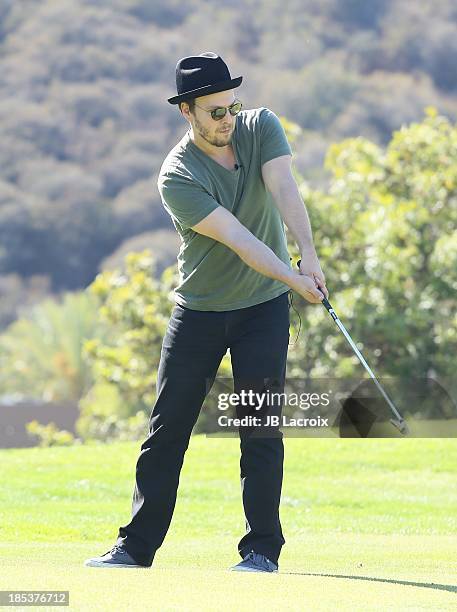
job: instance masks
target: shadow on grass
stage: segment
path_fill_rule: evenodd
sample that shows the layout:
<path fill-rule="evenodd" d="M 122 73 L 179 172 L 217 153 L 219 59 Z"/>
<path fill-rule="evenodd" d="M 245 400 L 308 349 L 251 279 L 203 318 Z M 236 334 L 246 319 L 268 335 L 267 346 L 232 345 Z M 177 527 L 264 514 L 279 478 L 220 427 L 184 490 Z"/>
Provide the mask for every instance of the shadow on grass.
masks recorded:
<path fill-rule="evenodd" d="M 402 580 L 387 579 L 381 578 L 363 576 L 345 575 L 339 575 L 318 573 L 298 572 L 289 572 L 278 572 L 282 575 L 290 575 L 313 576 L 329 577 L 356 580 L 360 580 L 380 582 L 403 585 L 442 590 L 449 592 L 457 593 L 457 586 L 433 583 L 424 583 Z"/>

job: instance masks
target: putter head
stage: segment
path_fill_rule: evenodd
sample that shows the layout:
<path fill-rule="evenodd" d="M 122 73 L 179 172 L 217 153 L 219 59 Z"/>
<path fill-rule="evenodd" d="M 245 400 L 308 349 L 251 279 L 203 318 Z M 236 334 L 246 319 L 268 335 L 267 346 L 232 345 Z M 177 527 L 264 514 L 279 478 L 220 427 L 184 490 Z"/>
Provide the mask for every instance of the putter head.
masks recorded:
<path fill-rule="evenodd" d="M 397 420 L 391 417 L 390 421 L 400 432 L 401 434 L 405 436 L 409 434 L 410 432 L 406 422 L 403 420 Z"/>

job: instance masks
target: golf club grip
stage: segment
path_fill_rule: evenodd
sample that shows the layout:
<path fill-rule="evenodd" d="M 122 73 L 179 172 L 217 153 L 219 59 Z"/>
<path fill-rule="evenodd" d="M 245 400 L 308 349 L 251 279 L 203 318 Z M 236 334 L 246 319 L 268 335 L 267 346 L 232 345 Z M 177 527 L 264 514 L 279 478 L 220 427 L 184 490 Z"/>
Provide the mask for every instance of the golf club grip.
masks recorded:
<path fill-rule="evenodd" d="M 337 316 L 328 300 L 324 297 L 321 301 L 321 302 L 329 312 L 334 320 L 336 320 Z M 299 270 L 300 268 L 301 258 L 297 262 L 297 266 Z"/>

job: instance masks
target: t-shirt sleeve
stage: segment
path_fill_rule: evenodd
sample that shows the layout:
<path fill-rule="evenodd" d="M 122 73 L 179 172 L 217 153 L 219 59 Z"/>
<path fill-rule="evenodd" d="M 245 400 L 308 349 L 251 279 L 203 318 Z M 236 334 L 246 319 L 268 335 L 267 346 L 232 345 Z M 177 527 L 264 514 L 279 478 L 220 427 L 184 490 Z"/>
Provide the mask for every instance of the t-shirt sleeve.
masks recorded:
<path fill-rule="evenodd" d="M 162 203 L 165 209 L 174 221 L 178 223 L 182 230 L 187 229 L 199 222 L 220 205 L 213 196 L 197 183 L 188 178 L 175 175 L 160 175 L 157 182 L 158 189 L 161 197 Z"/>
<path fill-rule="evenodd" d="M 276 114 L 267 108 L 263 108 L 260 113 L 259 117 L 260 133 L 260 156 L 261 166 L 268 161 L 277 157 L 284 155 L 292 155 L 292 151 L 287 139 L 284 128 Z"/>

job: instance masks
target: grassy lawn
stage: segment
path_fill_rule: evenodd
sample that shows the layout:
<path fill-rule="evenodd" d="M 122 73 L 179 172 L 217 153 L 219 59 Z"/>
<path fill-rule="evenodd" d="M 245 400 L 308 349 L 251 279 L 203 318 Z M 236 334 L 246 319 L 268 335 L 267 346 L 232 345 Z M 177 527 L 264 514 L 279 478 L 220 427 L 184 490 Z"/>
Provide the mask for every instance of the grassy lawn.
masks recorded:
<path fill-rule="evenodd" d="M 83 567 L 84 558 L 104 553 L 114 543 L 119 525 L 129 521 L 136 460 L 141 442 L 63 448 L 0 450 L 0 551 L 1 557 L 0 590 L 39 589 L 70 590 L 70 610 L 232 610 L 260 608 L 274 610 L 457 610 L 457 446 L 454 439 L 285 439 L 286 454 L 281 519 L 286 542 L 280 558 L 280 574 L 272 575 L 228 573 L 227 568 L 239 560 L 236 545 L 244 530 L 239 478 L 239 440 L 194 436 L 191 441 L 182 472 L 177 504 L 169 533 L 150 570 L 108 570 Z"/>

